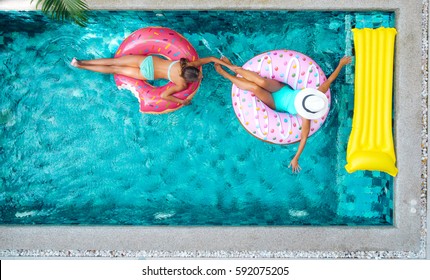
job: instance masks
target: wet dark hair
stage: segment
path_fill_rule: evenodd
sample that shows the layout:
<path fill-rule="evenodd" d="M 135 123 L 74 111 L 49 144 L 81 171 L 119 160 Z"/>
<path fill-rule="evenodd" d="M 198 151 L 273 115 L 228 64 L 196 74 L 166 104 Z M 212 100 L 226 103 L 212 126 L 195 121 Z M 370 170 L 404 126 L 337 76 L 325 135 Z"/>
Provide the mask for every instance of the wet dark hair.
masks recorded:
<path fill-rule="evenodd" d="M 189 82 L 193 82 L 197 81 L 199 77 L 200 71 L 199 69 L 193 66 L 187 66 L 187 62 L 188 62 L 186 58 L 181 58 L 180 61 L 181 70 L 181 74 L 180 76 L 185 79 L 185 81 Z"/>

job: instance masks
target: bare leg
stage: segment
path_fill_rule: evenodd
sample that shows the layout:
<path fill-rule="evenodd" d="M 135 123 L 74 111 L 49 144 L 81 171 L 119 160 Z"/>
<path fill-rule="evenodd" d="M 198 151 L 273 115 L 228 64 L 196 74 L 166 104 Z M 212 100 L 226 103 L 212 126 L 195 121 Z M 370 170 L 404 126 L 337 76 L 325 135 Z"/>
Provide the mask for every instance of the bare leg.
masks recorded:
<path fill-rule="evenodd" d="M 147 56 L 130 55 L 117 58 L 102 59 L 88 60 L 84 60 L 80 61 L 75 58 L 72 59 L 71 64 L 74 67 L 91 71 L 96 72 L 108 74 L 117 74 L 127 76 L 133 78 L 142 80 L 146 80 L 141 73 L 139 68 L 141 63 Z"/>
<path fill-rule="evenodd" d="M 266 90 L 273 93 L 279 90 L 283 87 L 286 85 L 276 80 L 270 79 L 265 78 L 252 71 L 246 70 L 238 66 L 233 65 L 232 64 L 228 58 L 224 57 L 220 59 L 228 64 L 232 65 L 233 66 L 234 72 L 240 75 L 244 78 L 256 84 Z"/>
<path fill-rule="evenodd" d="M 78 65 L 77 68 L 83 69 L 95 72 L 103 73 L 108 74 L 117 74 L 127 76 L 133 78 L 142 80 L 146 80 L 141 73 L 139 68 L 135 67 L 119 66 L 115 66 L 95 65 Z"/>
<path fill-rule="evenodd" d="M 135 67 L 139 67 L 141 63 L 147 56 L 131 55 L 126 55 L 121 57 L 115 58 L 108 58 L 89 60 L 76 60 L 78 66 L 79 65 L 94 65 L 115 66 L 124 66 Z"/>
<path fill-rule="evenodd" d="M 243 69 L 244 68 L 239 68 L 241 69 L 237 69 L 237 73 L 246 79 L 255 82 L 256 84 L 270 92 L 275 92 L 279 90 L 286 85 L 274 79 L 270 79 L 262 77 L 258 74 L 252 71 Z"/>
<path fill-rule="evenodd" d="M 263 88 L 262 88 L 256 84 L 244 78 L 234 76 L 225 71 L 219 64 L 215 64 L 215 68 L 218 73 L 225 78 L 229 80 L 239 88 L 243 90 L 248 90 L 252 92 L 263 102 L 268 106 L 273 109 L 275 109 L 274 99 L 273 98 L 271 93 Z"/>

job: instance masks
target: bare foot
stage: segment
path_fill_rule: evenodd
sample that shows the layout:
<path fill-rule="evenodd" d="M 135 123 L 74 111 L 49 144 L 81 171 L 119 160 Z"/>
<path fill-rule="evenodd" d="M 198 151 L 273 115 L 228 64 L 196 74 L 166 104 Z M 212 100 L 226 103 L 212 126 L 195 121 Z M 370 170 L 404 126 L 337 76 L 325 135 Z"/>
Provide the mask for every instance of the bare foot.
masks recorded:
<path fill-rule="evenodd" d="M 71 62 L 70 64 L 74 67 L 78 67 L 79 65 L 79 61 L 74 57 Z"/>
<path fill-rule="evenodd" d="M 223 56 L 219 59 L 222 61 L 230 65 L 233 65 L 229 59 L 227 57 Z"/>
<path fill-rule="evenodd" d="M 216 63 L 214 63 L 214 67 L 216 71 L 220 74 L 223 72 L 225 72 L 225 71 L 220 64 Z"/>
<path fill-rule="evenodd" d="M 232 75 L 228 73 L 228 72 L 224 70 L 220 64 L 215 63 L 214 66 L 215 70 L 222 76 L 223 76 L 223 77 L 228 79 L 232 77 Z"/>
<path fill-rule="evenodd" d="M 226 57 L 224 56 L 219 59 L 224 62 L 228 65 L 230 66 L 227 66 L 230 70 L 237 74 L 237 69 L 242 68 L 236 65 L 233 65 L 229 59 Z"/>

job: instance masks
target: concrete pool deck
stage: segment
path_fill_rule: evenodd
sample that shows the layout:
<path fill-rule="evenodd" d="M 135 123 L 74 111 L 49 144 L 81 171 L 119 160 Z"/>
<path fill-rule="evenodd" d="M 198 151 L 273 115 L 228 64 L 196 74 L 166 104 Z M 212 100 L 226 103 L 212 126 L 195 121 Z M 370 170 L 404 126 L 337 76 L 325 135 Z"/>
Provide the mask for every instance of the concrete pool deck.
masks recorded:
<path fill-rule="evenodd" d="M 427 157 L 428 145 L 428 28 L 429 0 L 418 0 L 408 1 L 400 0 L 384 1 L 380 0 L 360 1 L 324 1 L 324 5 L 317 5 L 313 0 L 301 0 L 298 4 L 281 0 L 203 1 L 97 0 L 86 0 L 92 10 L 287 10 L 394 11 L 396 15 L 396 27 L 398 32 L 396 40 L 394 90 L 395 104 L 395 133 L 398 174 L 394 182 L 394 226 L 354 227 L 341 226 L 317 227 L 211 227 L 77 226 L 20 226 L 6 225 L 0 226 L 0 258 L 27 257 L 119 257 L 142 258 L 182 257 L 313 258 L 430 258 L 429 241 L 427 227 L 429 221 L 427 191 L 429 173 Z M 35 5 L 28 0 L 0 0 L 0 10 L 35 10 Z"/>

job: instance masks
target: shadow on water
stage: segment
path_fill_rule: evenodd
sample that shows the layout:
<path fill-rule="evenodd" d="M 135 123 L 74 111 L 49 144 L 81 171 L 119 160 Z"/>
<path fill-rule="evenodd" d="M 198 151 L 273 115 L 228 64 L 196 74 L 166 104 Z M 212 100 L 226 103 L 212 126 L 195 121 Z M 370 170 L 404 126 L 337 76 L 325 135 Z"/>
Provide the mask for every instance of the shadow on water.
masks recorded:
<path fill-rule="evenodd" d="M 0 50 L 4 49 L 13 42 L 12 36 L 8 36 L 8 34 L 17 33 L 26 33 L 28 37 L 34 37 L 38 34 L 44 33 L 48 28 L 50 20 L 47 16 L 40 12 L 8 12 L 0 11 L 0 37 L 4 37 L 0 41 Z"/>
<path fill-rule="evenodd" d="M 50 21 L 49 17 L 40 12 L 27 12 L 23 13 L 19 12 L 0 12 L 0 30 L 5 30 L 9 33 L 13 32 L 17 32 L 21 33 L 26 32 L 32 37 L 39 33 L 45 32 Z"/>

